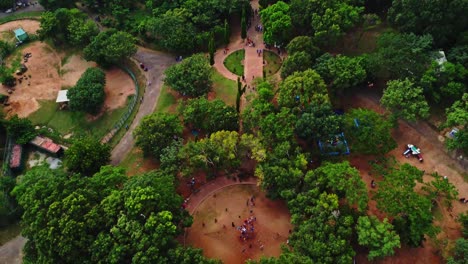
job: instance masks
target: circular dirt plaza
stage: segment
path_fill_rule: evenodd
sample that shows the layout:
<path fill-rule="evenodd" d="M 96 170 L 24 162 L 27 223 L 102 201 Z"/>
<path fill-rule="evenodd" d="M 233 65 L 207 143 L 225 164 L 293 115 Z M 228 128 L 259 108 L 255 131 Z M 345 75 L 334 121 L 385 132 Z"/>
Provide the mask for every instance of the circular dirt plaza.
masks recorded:
<path fill-rule="evenodd" d="M 273 201 L 265 197 L 265 193 L 252 183 L 225 187 L 211 194 L 204 199 L 195 210 L 193 214 L 194 221 L 192 226 L 187 230 L 185 243 L 194 247 L 203 248 L 205 256 L 222 260 L 225 264 L 234 264 L 243 263 L 249 259 L 259 259 L 263 256 L 279 256 L 281 252 L 281 245 L 286 244 L 291 228 L 289 212 L 285 203 L 280 201 Z"/>

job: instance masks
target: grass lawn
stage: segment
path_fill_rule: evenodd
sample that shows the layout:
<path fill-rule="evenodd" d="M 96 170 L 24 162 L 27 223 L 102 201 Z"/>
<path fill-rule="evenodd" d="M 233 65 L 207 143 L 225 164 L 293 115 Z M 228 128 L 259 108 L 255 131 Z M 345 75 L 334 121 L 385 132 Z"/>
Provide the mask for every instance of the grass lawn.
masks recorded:
<path fill-rule="evenodd" d="M 147 172 L 158 168 L 159 166 L 157 162 L 151 158 L 144 156 L 142 151 L 138 147 L 134 146 L 130 152 L 127 155 L 123 161 L 118 165 L 125 168 L 128 176 L 131 176 Z"/>
<path fill-rule="evenodd" d="M 235 106 L 236 99 L 237 93 L 237 82 L 226 78 L 219 73 L 215 70 L 213 70 L 212 78 L 213 84 L 213 90 L 216 94 L 216 98 L 218 98 L 222 100 L 227 104 L 233 106 Z"/>
<path fill-rule="evenodd" d="M 264 66 L 264 70 L 267 76 L 270 76 L 275 74 L 281 68 L 282 62 L 281 58 L 275 53 L 271 51 L 267 50 L 264 50 L 263 55 L 263 59 L 265 60 L 267 64 L 265 65 Z"/>
<path fill-rule="evenodd" d="M 29 11 L 31 12 L 15 13 L 14 13 L 2 18 L 0 18 L 0 24 L 3 24 L 12 21 L 22 19 L 39 19 L 39 18 L 43 12 L 44 11 Z"/>
<path fill-rule="evenodd" d="M 110 112 L 106 112 L 96 120 L 92 121 L 87 121 L 85 113 L 75 112 L 68 110 L 59 110 L 59 105 L 53 100 L 49 101 L 41 101 L 39 110 L 31 114 L 28 118 L 36 125 L 45 125 L 52 128 L 62 135 L 65 135 L 70 133 L 79 134 L 89 134 L 100 139 L 106 135 L 110 130 L 119 120 L 123 114 L 127 109 L 127 107 L 123 107 Z"/>
<path fill-rule="evenodd" d="M 170 89 L 167 85 L 163 85 L 161 92 L 156 105 L 155 112 L 174 113 L 177 111 L 177 107 L 178 103 L 176 97 L 172 94 Z"/>
<path fill-rule="evenodd" d="M 244 67 L 242 63 L 241 63 L 244 59 L 245 55 L 245 51 L 246 50 L 242 49 L 234 52 L 227 56 L 225 60 L 224 59 L 224 64 L 227 69 L 233 73 L 241 77 L 244 73 Z"/>

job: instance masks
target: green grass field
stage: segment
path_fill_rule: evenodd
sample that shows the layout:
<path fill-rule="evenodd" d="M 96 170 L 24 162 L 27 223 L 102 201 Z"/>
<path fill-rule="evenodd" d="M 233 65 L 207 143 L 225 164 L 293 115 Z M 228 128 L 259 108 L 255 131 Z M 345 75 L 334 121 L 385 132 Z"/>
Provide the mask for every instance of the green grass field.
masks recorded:
<path fill-rule="evenodd" d="M 281 58 L 275 53 L 271 51 L 267 50 L 264 50 L 263 55 L 263 59 L 265 60 L 267 64 L 265 65 L 264 66 L 264 70 L 267 76 L 269 76 L 273 75 L 278 72 L 279 69 L 281 68 L 282 62 Z"/>
<path fill-rule="evenodd" d="M 226 78 L 219 73 L 215 70 L 213 70 L 212 78 L 213 84 L 213 90 L 216 94 L 216 98 L 218 98 L 222 100 L 227 104 L 233 106 L 235 105 L 236 98 L 237 92 L 237 82 Z"/>
<path fill-rule="evenodd" d="M 110 130 L 119 120 L 128 107 L 123 107 L 104 114 L 96 120 L 92 121 L 87 121 L 85 113 L 75 112 L 68 110 L 59 110 L 59 105 L 53 100 L 51 101 L 41 101 L 39 110 L 35 112 L 28 117 L 34 125 L 45 125 L 55 130 L 62 135 L 65 135 L 70 133 L 77 134 L 88 134 L 100 139 L 106 135 Z"/>
<path fill-rule="evenodd" d="M 245 57 L 245 50 L 241 49 L 234 52 L 227 56 L 225 60 L 224 59 L 224 64 L 227 69 L 233 73 L 241 77 L 244 73 L 244 67 L 242 63 Z"/>
<path fill-rule="evenodd" d="M 15 13 L 14 13 L 2 18 L 0 18 L 0 24 L 3 24 L 12 21 L 22 19 L 39 19 L 43 11 L 29 11 L 31 12 Z"/>
<path fill-rule="evenodd" d="M 177 104 L 178 104 L 177 100 L 174 96 L 174 95 L 170 93 L 170 89 L 167 85 L 163 85 L 156 107 L 155 112 L 174 113 L 176 112 Z"/>

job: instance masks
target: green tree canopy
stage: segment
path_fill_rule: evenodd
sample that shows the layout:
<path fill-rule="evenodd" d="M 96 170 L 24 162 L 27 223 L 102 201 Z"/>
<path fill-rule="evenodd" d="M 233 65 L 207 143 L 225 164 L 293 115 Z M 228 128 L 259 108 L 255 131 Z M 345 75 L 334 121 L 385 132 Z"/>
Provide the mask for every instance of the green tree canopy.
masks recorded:
<path fill-rule="evenodd" d="M 0 0 L 0 9 L 5 9 L 5 10 L 13 7 L 15 3 L 15 1 L 13 0 Z"/>
<path fill-rule="evenodd" d="M 104 71 L 101 69 L 93 67 L 94 68 L 88 68 L 82 75 L 75 86 L 67 91 L 67 96 L 70 100 L 69 103 L 70 109 L 76 111 L 82 111 L 87 112 L 93 114 L 97 114 L 100 110 L 105 99 L 105 94 L 104 89 L 106 81 Z"/>
<path fill-rule="evenodd" d="M 354 152 L 371 155 L 382 155 L 387 153 L 398 146 L 397 145 L 391 134 L 392 124 L 391 122 L 372 110 L 358 108 L 360 109 L 353 109 L 345 115 L 345 129 L 347 137 L 350 143 L 351 148 Z"/>
<path fill-rule="evenodd" d="M 377 51 L 375 55 L 378 64 L 383 75 L 390 75 L 391 78 L 406 78 L 404 77 L 419 79 L 425 71 L 430 62 L 433 43 L 433 38 L 429 35 L 418 36 L 413 34 L 383 33 L 385 34 L 380 35 L 377 41 Z"/>
<path fill-rule="evenodd" d="M 441 65 L 434 61 L 421 78 L 420 84 L 427 96 L 437 103 L 444 103 L 448 102 L 450 103 L 462 97 L 463 93 L 468 91 L 466 83 L 468 83 L 468 70 L 464 68 L 461 64 L 455 64 L 448 62 L 446 62 Z"/>
<path fill-rule="evenodd" d="M 163 149 L 167 147 L 179 137 L 182 135 L 183 127 L 179 119 L 176 115 L 163 113 L 154 113 L 144 117 L 140 123 L 140 124 L 133 133 L 136 140 L 136 145 L 142 149 L 145 155 L 152 155 L 154 158 L 159 159 Z"/>
<path fill-rule="evenodd" d="M 206 98 L 194 98 L 196 99 L 191 99 L 182 104 L 179 110 L 180 113 L 183 118 L 185 124 L 194 129 L 201 129 L 207 133 L 211 133 L 222 130 L 233 131 L 237 131 L 239 127 L 238 113 L 234 107 L 226 105 L 222 100 L 218 99 L 209 102 Z"/>
<path fill-rule="evenodd" d="M 25 118 L 19 118 L 16 114 L 9 119 L 3 121 L 6 128 L 8 134 L 14 138 L 16 143 L 19 144 L 25 144 L 27 143 L 34 138 L 37 134 L 37 133 L 32 123 L 29 119 Z"/>
<path fill-rule="evenodd" d="M 368 200 L 367 189 L 365 184 L 361 178 L 359 171 L 350 165 L 348 161 L 338 163 L 324 163 L 318 168 L 312 171 L 312 170 L 307 173 L 304 180 L 305 184 L 311 189 L 318 188 L 322 191 L 330 191 L 337 194 L 339 198 L 345 198 L 351 206 L 356 204 L 359 211 L 364 212 L 367 208 Z"/>
<path fill-rule="evenodd" d="M 361 83 L 366 79 L 367 75 L 366 71 L 363 65 L 363 57 L 350 57 L 339 55 L 335 57 L 331 56 L 321 57 L 325 60 L 321 60 L 316 67 L 318 72 L 336 91 L 341 92 L 345 89 L 353 87 Z"/>
<path fill-rule="evenodd" d="M 175 90 L 184 95 L 196 97 L 204 95 L 210 91 L 212 84 L 211 78 L 212 70 L 206 57 L 202 54 L 197 54 L 185 59 L 181 63 L 173 65 L 166 70 L 165 75 L 165 83 Z"/>
<path fill-rule="evenodd" d="M 468 240 L 463 238 L 459 238 L 461 239 L 456 240 L 453 256 L 448 258 L 447 264 L 467 264 L 468 256 Z"/>
<path fill-rule="evenodd" d="M 309 140 L 313 139 L 316 140 L 327 140 L 339 133 L 342 132 L 343 122 L 342 116 L 336 115 L 334 112 L 330 103 L 325 103 L 323 104 L 312 104 L 308 106 L 299 118 L 295 126 L 295 130 L 298 136 L 304 139 Z"/>
<path fill-rule="evenodd" d="M 91 137 L 86 137 L 84 138 L 76 139 L 73 143 L 70 148 L 65 151 L 65 164 L 69 171 L 83 174 L 87 176 L 92 175 L 100 170 L 101 166 L 108 164 L 110 160 L 111 147 L 105 144 L 101 144 L 99 140 Z"/>
<path fill-rule="evenodd" d="M 388 214 L 388 216 L 396 218 L 393 223 L 400 236 L 401 242 L 414 246 L 419 246 L 423 239 L 425 234 L 432 235 L 435 231 L 432 222 L 433 218 L 431 210 L 432 207 L 430 199 L 424 195 L 420 194 L 415 191 L 416 182 L 422 182 L 422 177 L 424 173 L 416 168 L 408 164 L 404 164 L 397 168 L 393 168 L 384 174 L 384 179 L 379 184 L 378 190 L 375 194 L 374 198 L 377 202 L 377 208 Z"/>
<path fill-rule="evenodd" d="M 430 5 L 421 5 L 419 1 L 415 0 L 398 0 L 392 1 L 392 5 L 388 12 L 388 20 L 394 25 L 404 32 L 411 32 L 420 35 L 425 34 L 429 34 L 433 36 L 436 43 L 440 46 L 448 46 L 454 42 L 461 31 L 466 30 L 468 23 L 468 18 L 464 15 L 468 13 L 468 5 L 466 1 L 450 0 L 432 0 Z"/>
<path fill-rule="evenodd" d="M 346 1 L 334 0 L 326 1 L 304 0 L 291 0 L 290 7 L 290 13 L 295 30 L 304 35 L 311 35 L 313 38 L 315 43 L 322 45 L 332 44 L 347 31 L 360 21 L 360 14 L 364 11 L 364 7 L 360 7 L 361 1 L 348 0 Z"/>
<path fill-rule="evenodd" d="M 83 263 L 215 263 L 217 262 L 204 260 L 199 250 L 181 248 L 175 237 L 183 232 L 183 228 L 191 225 L 191 218 L 186 211 L 179 209 L 184 199 L 175 193 L 174 177 L 161 171 L 156 171 L 128 178 L 122 168 L 109 166 L 105 166 L 97 173 L 91 177 L 82 177 L 77 174 L 68 174 L 60 170 L 51 170 L 45 167 L 37 167 L 27 172 L 13 192 L 24 211 L 22 218 L 24 236 L 28 239 L 25 249 L 25 261 L 32 263 L 74 263 L 78 260 Z"/>
<path fill-rule="evenodd" d="M 286 49 L 288 53 L 288 55 L 292 55 L 298 52 L 304 52 L 311 56 L 313 62 L 320 54 L 320 49 L 315 46 L 311 37 L 307 36 L 298 36 L 294 38 L 293 38 L 286 47 Z"/>
<path fill-rule="evenodd" d="M 360 245 L 368 247 L 370 251 L 369 250 L 368 259 L 371 261 L 377 258 L 381 257 L 390 256 L 394 255 L 394 248 L 400 248 L 400 238 L 398 234 L 394 231 L 391 223 L 389 223 L 386 217 L 382 222 L 378 220 L 375 216 L 361 216 L 358 220 L 356 227 L 357 232 L 358 236 L 358 242 Z"/>
<path fill-rule="evenodd" d="M 308 69 L 312 66 L 312 59 L 310 55 L 303 51 L 301 51 L 288 56 L 283 62 L 281 69 L 281 77 L 284 79 L 290 75 L 296 72 L 300 72 L 304 71 Z"/>
<path fill-rule="evenodd" d="M 117 29 L 111 29 L 104 31 L 100 32 L 97 36 L 93 38 L 91 43 L 83 50 L 84 58 L 89 61 L 94 61 L 104 66 L 107 66 L 118 63 L 124 59 L 129 57 L 134 54 L 137 50 L 135 43 L 136 42 L 135 38 L 128 33 L 115 30 Z"/>
<path fill-rule="evenodd" d="M 291 108 L 298 106 L 306 107 L 310 104 L 317 104 L 317 105 L 329 102 L 328 93 L 324 82 L 318 73 L 310 69 L 303 72 L 296 72 L 286 78 L 281 84 L 278 93 L 278 105 Z"/>
<path fill-rule="evenodd" d="M 60 8 L 66 8 L 74 6 L 74 3 L 76 2 L 69 0 L 39 0 L 39 3 L 47 10 L 54 10 Z"/>
<path fill-rule="evenodd" d="M 264 29 L 264 33 L 263 37 L 265 42 L 269 44 L 274 44 L 282 46 L 289 42 L 291 36 L 292 24 L 291 18 L 289 15 L 289 5 L 282 1 L 279 1 L 272 5 L 271 5 L 260 11 L 260 15 L 263 23 Z"/>
<path fill-rule="evenodd" d="M 383 95 L 380 101 L 382 105 L 396 116 L 410 121 L 414 121 L 419 118 L 427 118 L 429 115 L 429 106 L 423 94 L 422 88 L 415 86 L 413 82 L 408 79 L 402 80 L 394 80 L 387 82 L 387 88 L 384 90 Z"/>

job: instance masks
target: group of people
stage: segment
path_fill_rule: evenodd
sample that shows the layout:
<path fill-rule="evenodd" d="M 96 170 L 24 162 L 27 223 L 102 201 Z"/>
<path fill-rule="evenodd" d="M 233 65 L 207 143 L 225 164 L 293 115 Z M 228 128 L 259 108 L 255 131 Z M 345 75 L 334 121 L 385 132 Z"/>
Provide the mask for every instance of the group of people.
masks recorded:
<path fill-rule="evenodd" d="M 240 233 L 240 239 L 243 241 L 247 241 L 245 240 L 254 238 L 255 234 L 255 231 L 254 222 L 256 222 L 256 217 L 254 216 L 250 216 L 248 219 L 244 220 L 243 224 L 242 225 L 237 227 L 237 231 L 238 229 Z"/>
<path fill-rule="evenodd" d="M 256 25 L 255 30 L 258 32 L 263 32 L 263 26 L 261 25 Z"/>
<path fill-rule="evenodd" d="M 263 50 L 262 49 L 257 49 L 257 54 L 259 58 L 262 54 L 263 52 Z"/>
<path fill-rule="evenodd" d="M 250 47 L 255 47 L 255 42 L 248 37 L 247 38 L 246 46 L 247 45 Z"/>

